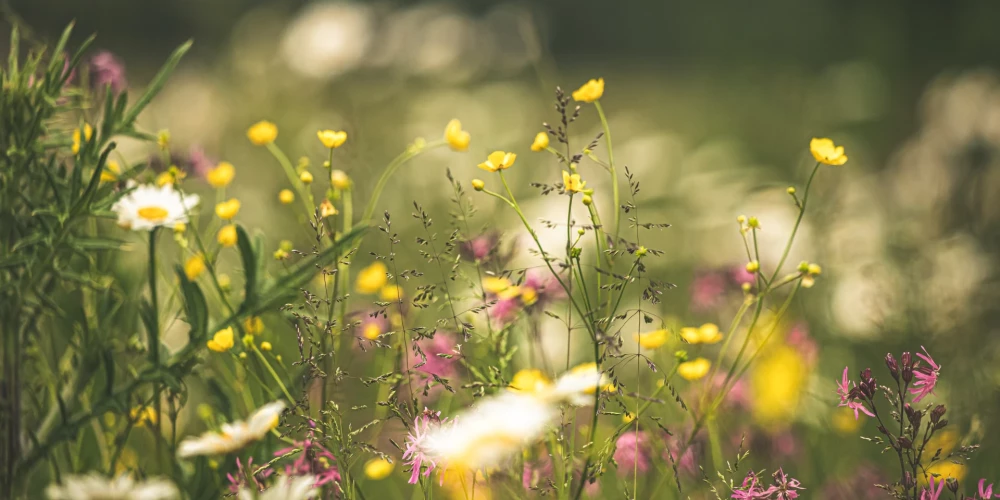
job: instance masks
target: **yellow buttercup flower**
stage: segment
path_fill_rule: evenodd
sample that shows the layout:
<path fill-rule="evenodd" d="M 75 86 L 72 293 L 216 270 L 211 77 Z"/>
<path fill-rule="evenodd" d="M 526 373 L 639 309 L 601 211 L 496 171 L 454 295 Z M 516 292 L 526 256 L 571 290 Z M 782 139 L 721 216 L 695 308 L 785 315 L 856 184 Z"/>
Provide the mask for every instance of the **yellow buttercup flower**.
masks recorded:
<path fill-rule="evenodd" d="M 380 300 L 387 302 L 395 302 L 399 300 L 403 295 L 402 288 L 396 285 L 388 285 L 381 288 L 380 293 Z"/>
<path fill-rule="evenodd" d="M 638 341 L 639 345 L 643 348 L 648 349 L 655 349 L 660 347 L 668 341 L 669 337 L 669 333 L 666 329 L 655 330 L 655 331 L 638 334 L 634 334 L 634 339 Z"/>
<path fill-rule="evenodd" d="M 138 406 L 130 409 L 130 418 L 134 421 L 134 425 L 138 427 L 144 426 L 147 422 L 153 425 L 157 424 L 158 414 L 154 408 L 147 406 Z"/>
<path fill-rule="evenodd" d="M 529 306 L 534 304 L 538 300 L 538 295 L 537 291 L 533 288 L 524 288 L 521 290 L 520 297 L 522 302 L 525 306 Z"/>
<path fill-rule="evenodd" d="M 320 214 L 322 218 L 325 218 L 340 213 L 328 199 L 323 201 L 320 205 Z"/>
<path fill-rule="evenodd" d="M 484 291 L 495 294 L 502 299 L 511 299 L 517 297 L 521 292 L 521 288 L 515 285 L 507 278 L 489 276 L 484 278 L 482 284 Z"/>
<path fill-rule="evenodd" d="M 347 134 L 345 131 L 321 130 L 316 133 L 320 141 L 326 148 L 333 149 L 340 147 L 347 139 Z"/>
<path fill-rule="evenodd" d="M 207 341 L 208 348 L 216 352 L 226 352 L 234 346 L 234 333 L 232 327 L 227 327 L 226 329 L 219 331 L 214 334 L 213 338 Z"/>
<path fill-rule="evenodd" d="M 350 179 L 344 171 L 340 170 L 332 170 L 330 180 L 331 186 L 337 189 L 344 190 L 349 189 L 351 185 Z"/>
<path fill-rule="evenodd" d="M 278 196 L 279 200 L 282 204 L 289 204 L 293 203 L 295 199 L 295 195 L 290 189 L 284 189 L 280 191 Z"/>
<path fill-rule="evenodd" d="M 453 119 L 447 124 L 444 135 L 446 141 L 453 150 L 461 152 L 467 150 L 470 143 L 471 135 L 462 129 L 461 122 L 457 119 Z"/>
<path fill-rule="evenodd" d="M 535 137 L 533 142 L 530 148 L 532 151 L 539 152 L 544 150 L 549 147 L 550 142 L 549 138 L 548 133 L 543 131 L 538 133 Z"/>
<path fill-rule="evenodd" d="M 547 391 L 551 387 L 552 383 L 541 370 L 535 369 L 522 369 L 515 374 L 508 387 L 512 390 L 534 394 L 541 394 Z"/>
<path fill-rule="evenodd" d="M 516 154 L 502 151 L 495 151 L 489 155 L 486 161 L 478 165 L 479 168 L 492 172 L 496 172 L 499 170 L 506 169 L 513 165 L 516 159 Z"/>
<path fill-rule="evenodd" d="M 272 349 L 272 344 L 269 342 L 265 341 L 260 343 L 260 350 L 265 351 L 271 351 Z"/>
<path fill-rule="evenodd" d="M 212 187 L 221 188 L 230 184 L 235 175 L 235 168 L 230 162 L 221 162 L 207 173 L 207 181 Z"/>
<path fill-rule="evenodd" d="M 829 165 L 842 165 L 846 163 L 848 159 L 843 146 L 836 146 L 832 140 L 827 138 L 813 138 L 810 143 L 810 150 L 815 159 L 819 162 Z"/>
<path fill-rule="evenodd" d="M 370 322 L 363 327 L 362 335 L 367 339 L 370 340 L 376 340 L 380 336 L 382 332 L 380 326 L 375 322 Z"/>
<path fill-rule="evenodd" d="M 693 381 L 700 379 L 707 375 L 711 366 L 711 362 L 707 359 L 700 357 L 694 360 L 685 362 L 680 364 L 677 369 L 677 373 L 686 380 Z"/>
<path fill-rule="evenodd" d="M 370 479 L 375 480 L 380 480 L 389 476 L 394 471 L 394 464 L 383 458 L 378 457 L 369 460 L 365 463 L 364 468 L 365 475 Z"/>
<path fill-rule="evenodd" d="M 598 100 L 603 96 L 604 90 L 604 82 L 603 78 L 590 80 L 572 93 L 573 100 L 590 103 Z"/>
<path fill-rule="evenodd" d="M 93 131 L 92 127 L 90 125 L 85 123 L 83 126 L 82 141 L 81 138 L 81 131 L 79 128 L 74 130 L 72 134 L 72 151 L 74 155 L 79 153 L 82 142 L 87 142 L 91 139 Z"/>
<path fill-rule="evenodd" d="M 263 332 L 264 328 L 264 324 L 262 320 L 259 316 L 253 316 L 244 320 L 244 328 L 247 333 L 252 335 L 257 334 Z"/>
<path fill-rule="evenodd" d="M 162 187 L 168 185 L 173 185 L 176 179 L 168 170 L 157 175 L 155 182 L 158 187 Z"/>
<path fill-rule="evenodd" d="M 304 171 L 299 174 L 299 178 L 302 183 L 307 185 L 312 183 L 314 179 L 312 174 L 308 171 Z"/>
<path fill-rule="evenodd" d="M 238 238 L 238 234 L 235 225 L 230 224 L 223 227 L 217 232 L 217 242 L 224 247 L 231 247 L 236 245 Z"/>
<path fill-rule="evenodd" d="M 800 352 L 786 344 L 769 349 L 765 355 L 755 363 L 754 369 L 749 378 L 752 396 L 751 401 L 752 412 L 756 421 L 766 426 L 783 426 L 792 421 L 798 411 L 799 403 L 808 387 L 809 369 Z"/>
<path fill-rule="evenodd" d="M 109 160 L 105 165 L 105 167 L 102 171 L 100 177 L 100 182 L 114 182 L 118 180 L 118 176 L 121 174 L 122 170 L 119 164 L 113 160 Z"/>
<path fill-rule="evenodd" d="M 384 287 L 388 281 L 386 266 L 380 261 L 376 261 L 359 272 L 356 283 L 356 288 L 358 292 L 368 294 L 373 294 L 380 291 Z"/>
<path fill-rule="evenodd" d="M 184 265 L 184 272 L 189 281 L 194 281 L 206 268 L 204 259 L 202 255 L 196 254 L 187 259 Z"/>
<path fill-rule="evenodd" d="M 719 342 L 723 336 L 717 325 L 710 323 L 706 323 L 699 327 L 686 327 L 681 329 L 680 335 L 683 340 L 691 344 L 713 344 Z"/>
<path fill-rule="evenodd" d="M 224 220 L 231 220 L 237 215 L 241 206 L 240 200 L 234 198 L 215 205 L 215 211 L 217 216 Z"/>
<path fill-rule="evenodd" d="M 251 143 L 258 146 L 263 146 L 272 143 L 276 138 L 278 134 L 278 130 L 275 124 L 266 120 L 262 120 L 252 125 L 247 132 L 247 136 Z"/>
<path fill-rule="evenodd" d="M 587 182 L 581 180 L 581 176 L 578 174 L 571 174 L 567 171 L 563 170 L 562 173 L 564 188 L 566 192 L 582 192 Z"/>

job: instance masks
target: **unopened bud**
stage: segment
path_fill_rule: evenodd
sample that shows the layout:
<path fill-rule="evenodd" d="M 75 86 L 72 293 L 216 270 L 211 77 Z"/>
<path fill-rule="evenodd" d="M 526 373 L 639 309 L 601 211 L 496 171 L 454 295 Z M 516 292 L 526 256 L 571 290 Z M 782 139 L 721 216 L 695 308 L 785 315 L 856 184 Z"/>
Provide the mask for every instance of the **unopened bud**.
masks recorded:
<path fill-rule="evenodd" d="M 957 480 L 953 477 L 948 477 L 946 481 L 947 486 L 950 491 L 954 494 L 956 494 L 959 488 L 959 484 Z"/>
<path fill-rule="evenodd" d="M 639 246 L 637 250 L 635 251 L 635 255 L 640 258 L 645 256 L 647 254 L 648 250 L 643 246 Z"/>
<path fill-rule="evenodd" d="M 940 421 L 942 416 L 946 413 L 946 408 L 942 405 L 937 405 L 930 413 L 930 418 L 932 423 L 936 424 Z"/>
<path fill-rule="evenodd" d="M 737 218 L 737 222 L 740 224 L 742 224 L 746 222 L 747 220 L 746 216 L 744 215 L 739 215 Z"/>
<path fill-rule="evenodd" d="M 752 274 L 758 272 L 760 268 L 759 262 L 756 260 L 754 260 L 748 263 L 747 262 L 746 268 L 745 266 L 746 271 Z"/>
<path fill-rule="evenodd" d="M 791 186 L 786 189 L 787 194 L 792 195 L 794 195 L 796 192 L 796 188 Z"/>
<path fill-rule="evenodd" d="M 477 191 L 483 191 L 485 187 L 485 184 L 483 180 L 479 179 L 474 179 L 473 178 L 472 183 L 473 188 Z"/>
<path fill-rule="evenodd" d="M 807 261 L 803 261 L 801 262 L 800 262 L 797 268 L 798 272 L 804 273 L 808 272 L 808 268 L 809 264 Z"/>
<path fill-rule="evenodd" d="M 592 196 L 588 195 L 585 194 L 582 198 L 582 202 L 585 206 L 589 206 L 593 203 Z"/>
<path fill-rule="evenodd" d="M 907 449 L 911 448 L 912 444 L 912 441 L 906 436 L 900 436 L 897 441 L 899 445 L 902 449 Z"/>
<path fill-rule="evenodd" d="M 893 379 L 899 380 L 899 368 L 897 362 L 891 353 L 887 353 L 885 359 L 886 364 Z"/>
<path fill-rule="evenodd" d="M 759 228 L 760 226 L 759 219 L 755 216 L 750 216 L 748 220 L 748 226 L 752 228 Z"/>
<path fill-rule="evenodd" d="M 313 181 L 313 176 L 310 172 L 306 171 L 303 171 L 299 176 L 300 181 L 305 184 L 311 184 Z"/>
<path fill-rule="evenodd" d="M 947 426 L 949 422 L 948 421 L 947 419 L 944 419 L 934 425 L 934 429 L 937 430 L 941 429 Z"/>

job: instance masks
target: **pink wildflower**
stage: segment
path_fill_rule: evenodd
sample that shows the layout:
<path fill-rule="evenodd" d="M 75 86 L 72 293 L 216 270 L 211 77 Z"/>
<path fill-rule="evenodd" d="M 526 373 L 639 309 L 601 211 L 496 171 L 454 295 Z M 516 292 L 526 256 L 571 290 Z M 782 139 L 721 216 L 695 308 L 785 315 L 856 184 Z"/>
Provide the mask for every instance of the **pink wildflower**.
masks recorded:
<path fill-rule="evenodd" d="M 921 495 L 920 500 L 938 500 L 943 491 L 946 481 L 942 478 L 937 484 L 935 490 L 935 479 L 932 475 L 929 480 L 929 486 L 923 489 Z"/>
<path fill-rule="evenodd" d="M 533 268 L 526 271 L 522 288 L 530 289 L 537 293 L 537 300 L 534 304 L 544 305 L 557 300 L 561 300 L 566 298 L 566 292 L 548 269 L 535 269 Z"/>
<path fill-rule="evenodd" d="M 649 437 L 645 432 L 632 430 L 621 435 L 616 442 L 616 448 L 613 457 L 617 463 L 619 474 L 624 475 L 632 474 L 636 470 L 641 473 L 647 472 L 651 466 L 652 460 Z"/>
<path fill-rule="evenodd" d="M 551 477 L 553 472 L 553 467 L 551 459 L 546 455 L 542 455 L 537 461 L 533 462 L 525 461 L 523 466 L 522 483 L 524 489 L 528 490 L 540 484 L 545 482 L 545 478 Z"/>
<path fill-rule="evenodd" d="M 89 63 L 89 67 L 91 79 L 93 86 L 103 94 L 105 86 L 110 86 L 113 94 L 116 95 L 122 92 L 127 86 L 124 64 L 110 51 L 100 51 L 91 57 Z"/>
<path fill-rule="evenodd" d="M 451 334 L 438 330 L 431 338 L 424 338 L 417 341 L 418 346 L 425 356 L 421 356 L 415 349 L 411 349 L 410 356 L 410 366 L 419 371 L 444 378 L 452 377 L 456 371 L 456 361 L 459 356 L 455 352 L 456 344 Z M 454 356 L 450 358 L 438 356 L 440 354 L 448 354 Z"/>
<path fill-rule="evenodd" d="M 238 492 L 242 486 L 255 491 L 263 491 L 264 486 L 261 480 L 265 479 L 275 472 L 270 468 L 262 470 L 256 474 L 253 473 L 253 457 L 249 458 L 244 466 L 237 456 L 236 461 L 237 470 L 236 474 L 228 473 L 226 476 L 229 482 L 228 489 L 234 494 Z"/>
<path fill-rule="evenodd" d="M 775 483 L 776 493 L 776 500 L 791 500 L 796 499 L 800 496 L 797 490 L 802 490 L 801 483 L 796 479 L 790 478 L 784 473 L 782 468 L 779 468 L 773 475 Z"/>
<path fill-rule="evenodd" d="M 985 500 L 993 498 L 993 484 L 989 484 L 988 486 L 985 486 L 986 479 L 984 478 L 979 481 L 978 486 L 978 492 L 980 500 Z M 996 497 L 1000 499 L 1000 494 L 997 494 Z"/>
<path fill-rule="evenodd" d="M 923 346 L 921 346 L 925 354 L 916 353 L 916 356 L 926 362 L 929 366 L 917 366 L 914 370 L 913 374 L 916 379 L 909 391 L 917 396 L 912 400 L 914 404 L 919 403 L 927 394 L 932 394 L 937 382 L 941 366 L 937 365 Z"/>
<path fill-rule="evenodd" d="M 696 274 L 690 285 L 691 303 L 692 309 L 696 311 L 704 311 L 712 309 L 718 306 L 727 288 L 727 281 L 726 276 L 718 272 L 712 271 L 701 271 Z"/>
<path fill-rule="evenodd" d="M 766 489 L 760 484 L 758 476 L 751 470 L 745 478 L 740 488 L 733 491 L 731 498 L 739 500 L 759 500 L 769 498 L 777 489 L 774 485 Z"/>
<path fill-rule="evenodd" d="M 311 430 L 304 441 L 295 441 L 294 446 L 275 451 L 274 456 L 281 456 L 293 452 L 296 448 L 301 449 L 292 463 L 285 466 L 284 472 L 285 476 L 316 476 L 314 486 L 318 488 L 330 483 L 335 485 L 340 481 L 341 477 L 335 463 L 335 456 L 322 445 L 315 441 L 313 432 Z M 315 423 L 310 420 L 310 426 L 315 428 Z"/>
<path fill-rule="evenodd" d="M 752 273 L 748 272 L 745 265 L 735 265 L 730 268 L 730 278 L 737 284 L 741 286 L 744 284 L 748 284 L 753 285 L 756 281 L 756 276 Z"/>
<path fill-rule="evenodd" d="M 412 468 L 411 476 L 408 482 L 412 484 L 417 484 L 422 468 L 424 469 L 423 476 L 428 477 L 436 466 L 436 462 L 423 451 L 424 442 L 428 434 L 445 422 L 440 417 L 440 412 L 433 412 L 426 408 L 421 414 L 416 417 L 412 431 L 408 435 L 405 442 L 406 446 L 402 459 Z"/>
<path fill-rule="evenodd" d="M 854 410 L 856 421 L 859 417 L 859 411 L 871 417 L 875 416 L 867 409 L 862 402 L 854 400 L 851 396 L 851 384 L 854 384 L 849 380 L 848 373 L 848 367 L 845 367 L 842 377 L 842 381 L 838 383 L 837 392 L 840 397 L 841 401 L 838 406 L 847 408 Z"/>

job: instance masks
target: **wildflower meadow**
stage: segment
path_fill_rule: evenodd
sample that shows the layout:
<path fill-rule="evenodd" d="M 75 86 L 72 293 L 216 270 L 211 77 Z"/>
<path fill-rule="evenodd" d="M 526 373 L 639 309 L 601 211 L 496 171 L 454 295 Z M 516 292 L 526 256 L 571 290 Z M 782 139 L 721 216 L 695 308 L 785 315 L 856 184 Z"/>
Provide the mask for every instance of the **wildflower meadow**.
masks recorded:
<path fill-rule="evenodd" d="M 877 180 L 863 127 L 810 124 L 779 145 L 783 166 L 765 173 L 745 151 L 725 145 L 683 149 L 625 103 L 639 87 L 598 63 L 577 76 L 543 72 L 531 90 L 486 82 L 475 95 L 441 94 L 447 83 L 409 84 L 371 72 L 333 91 L 333 113 L 304 73 L 273 78 L 262 66 L 215 90 L 197 83 L 199 40 L 180 41 L 142 72 L 73 23 L 49 36 L 7 9 L 9 58 L 0 70 L 0 332 L 0 498 L 97 499 L 654 499 L 1000 499 L 995 353 L 988 316 L 995 298 L 988 242 L 995 239 L 994 173 L 998 136 L 1000 78 L 978 75 L 949 77 L 928 90 L 928 110 Z M 964 182 L 936 173 L 933 163 L 978 154 Z M 335 23 L 281 42 L 297 55 L 312 41 L 339 36 Z M 293 105 L 267 105 L 259 96 L 279 92 L 309 96 Z M 205 121 L 225 120 L 226 140 L 207 140 Z M 954 109 L 989 109 L 971 125 L 957 118 Z M 359 13 L 330 1 L 338 20 Z M 339 50 L 370 43 L 344 35 Z M 512 34 L 527 25 L 505 10 Z M 265 13 L 238 29 L 262 30 Z M 639 108 L 660 109 L 652 97 Z"/>

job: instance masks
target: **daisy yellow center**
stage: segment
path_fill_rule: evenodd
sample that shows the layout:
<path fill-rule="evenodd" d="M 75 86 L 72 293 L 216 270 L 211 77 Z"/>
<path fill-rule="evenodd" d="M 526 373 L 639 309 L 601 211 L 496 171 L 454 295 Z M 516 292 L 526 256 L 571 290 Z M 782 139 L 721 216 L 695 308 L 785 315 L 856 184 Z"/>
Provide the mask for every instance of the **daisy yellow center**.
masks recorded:
<path fill-rule="evenodd" d="M 138 209 L 137 214 L 140 217 L 151 222 L 159 222 L 165 220 L 169 213 L 166 209 L 158 206 L 146 206 Z"/>

